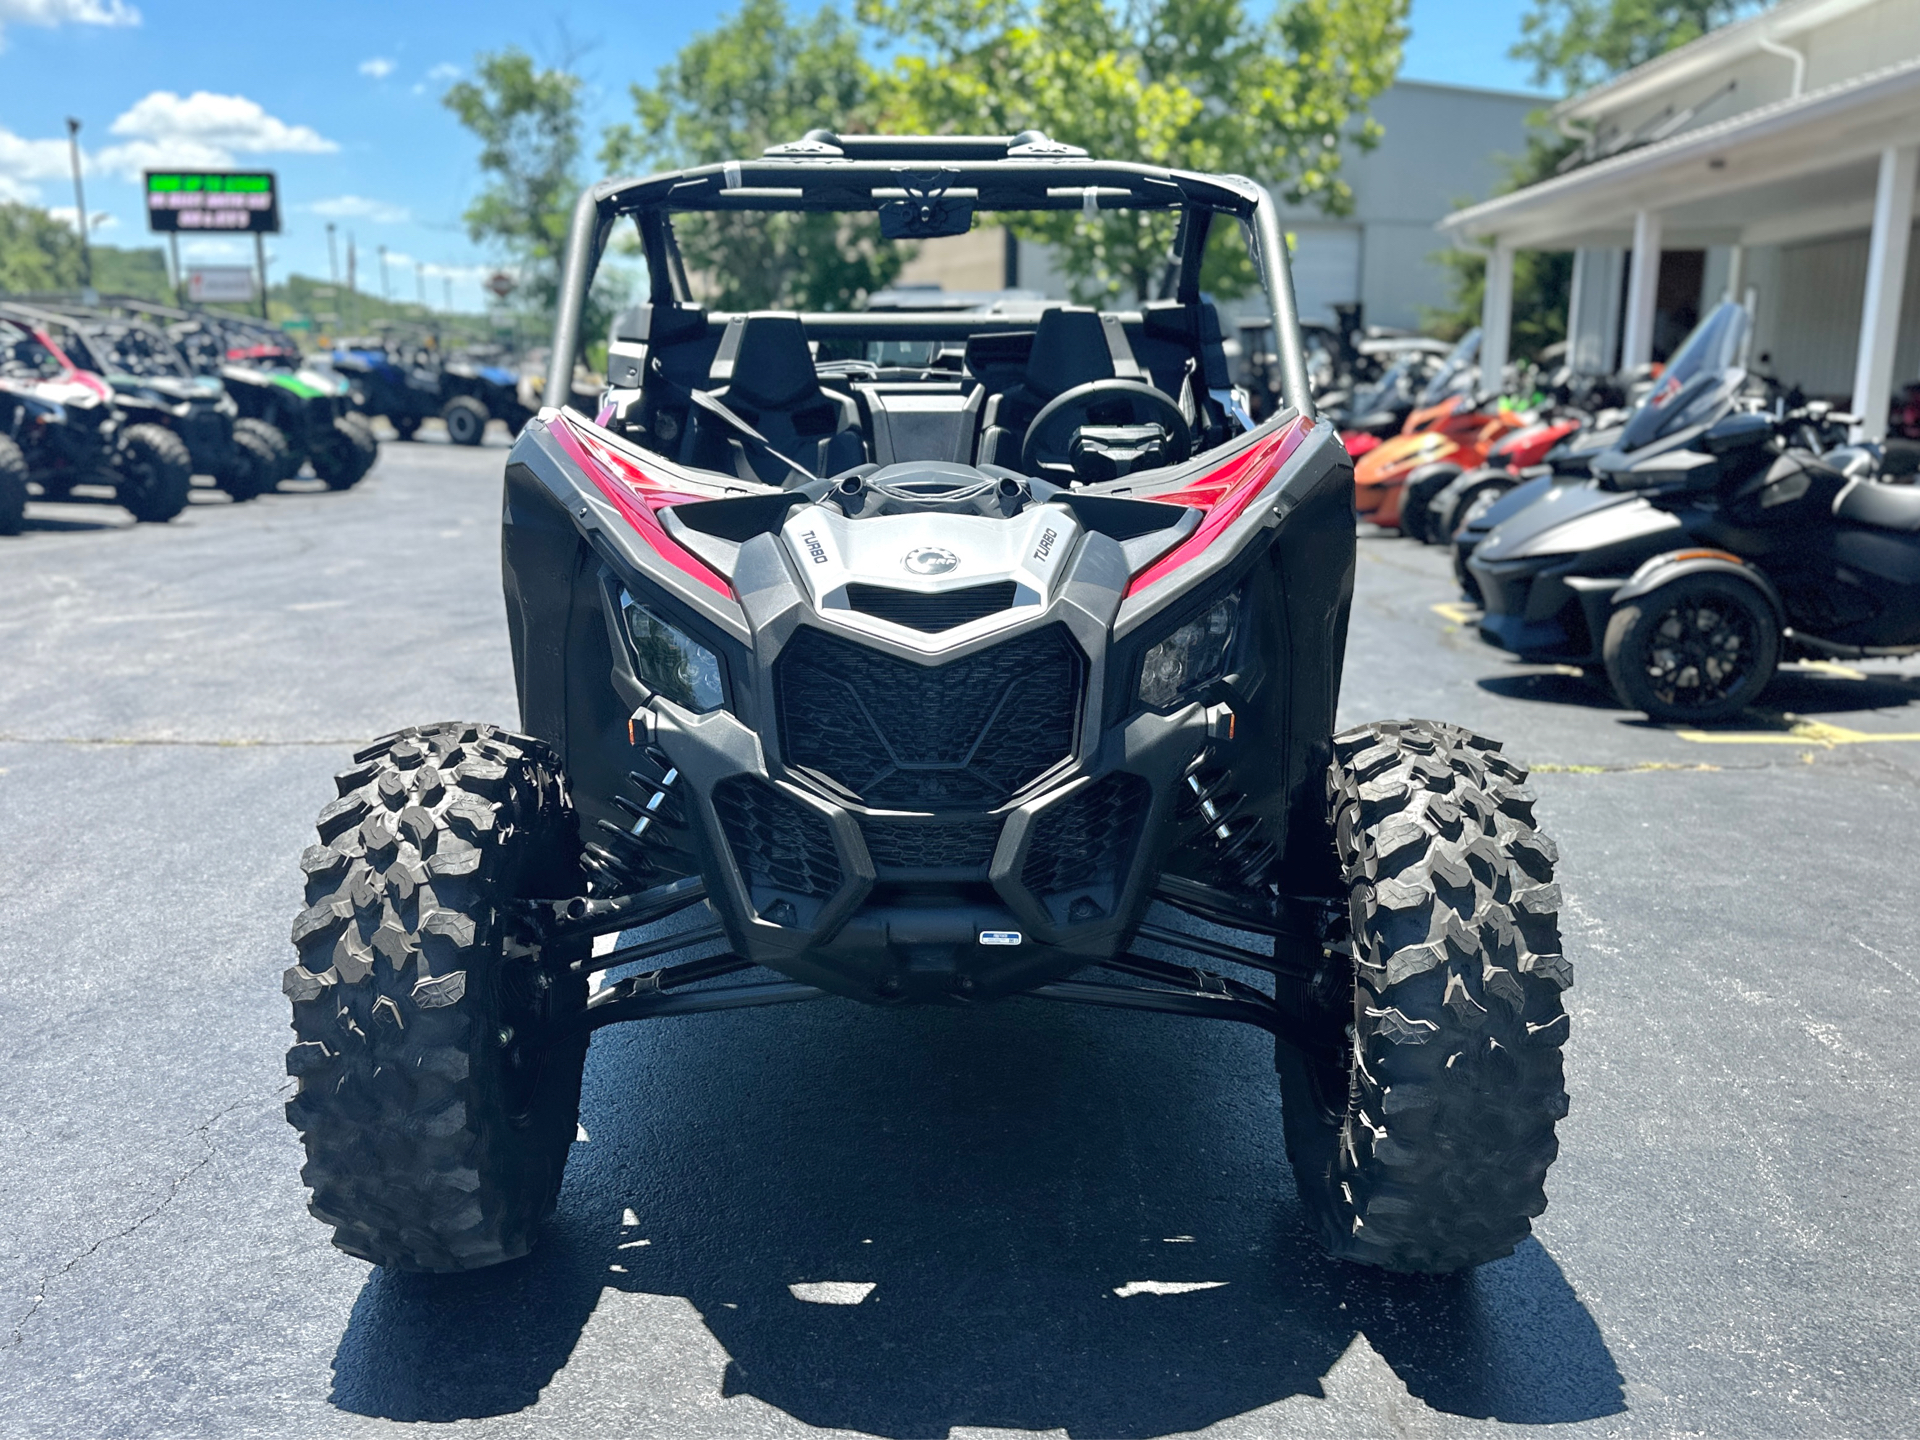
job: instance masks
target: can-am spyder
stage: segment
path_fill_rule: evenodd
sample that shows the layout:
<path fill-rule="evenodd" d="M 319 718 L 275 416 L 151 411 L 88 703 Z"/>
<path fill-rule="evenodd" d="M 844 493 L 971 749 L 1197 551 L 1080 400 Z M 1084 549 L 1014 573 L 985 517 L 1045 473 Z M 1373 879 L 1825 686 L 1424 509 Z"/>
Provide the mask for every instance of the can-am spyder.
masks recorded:
<path fill-rule="evenodd" d="M 1842 416 L 1744 408 L 1747 313 L 1727 302 L 1700 325 L 1629 419 L 1616 447 L 1592 461 L 1596 483 L 1541 499 L 1491 531 L 1467 564 L 1482 593 L 1481 637 L 1525 660 L 1603 665 L 1621 701 L 1663 721 L 1705 721 L 1733 714 L 1759 696 L 1782 658 L 1892 656 L 1920 651 L 1920 489 L 1878 482 L 1867 454 L 1842 450 L 1822 459 L 1820 430 Z"/>
<path fill-rule="evenodd" d="M 1044 136 L 892 138 L 814 132 L 763 157 L 590 187 L 574 214 L 546 394 L 568 392 L 592 273 L 618 225 L 632 223 L 648 265 L 650 298 L 616 323 L 598 417 L 543 408 L 509 453 L 503 522 L 505 588 L 524 735 L 458 722 L 397 731 L 359 752 L 321 816 L 286 977 L 297 1040 L 288 1057 L 314 1210 L 345 1250 L 385 1265 L 443 1271 L 489 1265 L 525 1252 L 560 1190 L 590 1033 L 616 1021 L 835 996 L 869 1004 L 977 1006 L 1017 996 L 1243 1020 L 1277 1037 L 1288 1153 L 1312 1225 L 1335 1254 L 1400 1270 L 1448 1271 L 1509 1253 L 1545 1204 L 1567 1031 L 1551 846 L 1535 828 L 1523 770 L 1491 741 L 1434 721 L 1333 728 L 1355 562 L 1351 466 L 1331 425 L 1314 421 L 1278 215 L 1267 193 L 1244 179 L 1093 160 Z M 848 216 L 820 233 L 910 241 L 966 233 L 975 213 L 1158 211 L 1174 249 L 1169 295 L 1128 310 L 709 314 L 692 291 L 673 223 L 685 211 L 725 215 L 731 234 L 774 211 Z M 1288 407 L 1254 427 L 1230 386 L 1218 319 L 1198 283 L 1210 233 L 1239 231 L 1265 287 L 1287 381 Z M 693 924 L 596 955 L 591 941 L 682 911 Z M 1271 974 L 1271 990 L 1197 969 L 1218 958 Z M 705 941 L 728 953 L 657 968 L 668 953 Z M 642 966 L 589 994 L 589 977 Z M 1156 899 L 1192 922 L 1147 918 Z"/>

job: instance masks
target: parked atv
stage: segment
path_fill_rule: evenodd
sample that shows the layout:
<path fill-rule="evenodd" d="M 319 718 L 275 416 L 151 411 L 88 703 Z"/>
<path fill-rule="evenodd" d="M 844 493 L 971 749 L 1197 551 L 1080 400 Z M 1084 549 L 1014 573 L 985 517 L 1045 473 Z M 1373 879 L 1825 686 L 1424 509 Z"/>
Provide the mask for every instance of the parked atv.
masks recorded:
<path fill-rule="evenodd" d="M 1427 502 L 1465 471 L 1480 467 L 1499 439 L 1528 423 L 1521 413 L 1500 405 L 1496 397 L 1456 392 L 1411 414 L 1403 433 L 1365 454 L 1356 465 L 1356 501 L 1359 518 L 1424 540 Z"/>
<path fill-rule="evenodd" d="M 1400 1271 L 1450 1271 L 1505 1255 L 1530 1231 L 1567 1103 L 1554 847 L 1536 829 L 1524 767 L 1472 732 L 1428 720 L 1333 726 L 1356 558 L 1350 460 L 1298 382 L 1284 411 L 1251 429 L 1213 393 L 1228 384 L 1218 322 L 1199 287 L 1211 229 L 1249 233 L 1276 331 L 1302 375 L 1280 221 L 1268 192 L 1241 179 L 1094 160 L 1042 136 L 896 138 L 813 133 L 764 157 L 594 186 L 576 208 L 546 393 L 568 391 L 601 234 L 630 217 L 648 254 L 649 301 L 619 323 L 599 414 L 542 409 L 506 463 L 503 563 L 523 734 L 461 721 L 405 728 L 360 750 L 321 814 L 285 983 L 297 1037 L 288 1057 L 314 1210 L 347 1252 L 399 1269 L 470 1270 L 526 1253 L 561 1190 L 590 1034 L 614 1022 L 819 999 L 977 1007 L 1016 996 L 1237 1020 L 1276 1036 L 1287 1150 L 1310 1224 L 1335 1255 Z M 772 212 L 878 213 L 882 235 L 907 242 L 967 232 L 974 215 L 1081 208 L 1178 210 L 1172 295 L 1125 312 L 1052 304 L 1035 317 L 936 312 L 707 314 L 671 261 L 677 216 L 704 202 L 744 226 Z M 932 363 L 816 362 L 809 341 L 927 343 Z M 593 941 L 685 912 L 694 924 L 595 954 Z M 1218 959 L 1272 975 L 1271 990 L 1205 971 Z M 727 953 L 659 968 L 653 961 L 713 941 Z"/>
<path fill-rule="evenodd" d="M 440 415 L 442 386 L 439 358 L 434 348 L 423 340 L 402 342 L 375 338 L 341 340 L 332 353 L 330 366 L 348 380 L 352 408 L 362 414 L 386 418 L 402 440 L 411 440 L 422 422 Z"/>
<path fill-rule="evenodd" d="M 1468 564 L 1483 594 L 1482 638 L 1525 659 L 1602 664 L 1620 700 L 1660 721 L 1706 722 L 1734 714 L 1760 696 L 1782 658 L 1891 656 L 1920 652 L 1920 489 L 1878 481 L 1870 452 L 1817 452 L 1851 420 L 1819 404 L 1784 413 L 1744 407 L 1747 374 L 1741 362 L 1749 320 L 1743 308 L 1728 302 L 1702 323 L 1628 421 L 1617 447 L 1593 461 L 1597 492 L 1623 498 L 1605 505 L 1570 491 L 1556 502 L 1538 502 L 1492 531 Z"/>
<path fill-rule="evenodd" d="M 348 489 L 367 473 L 377 457 L 377 444 L 365 417 L 351 412 L 348 382 L 329 368 L 307 363 L 281 330 L 206 311 L 186 311 L 142 301 L 116 300 L 115 306 L 161 321 L 196 373 L 219 379 L 236 404 L 241 420 L 265 422 L 257 431 L 278 447 L 275 481 L 294 478 L 306 464 L 332 489 Z"/>
<path fill-rule="evenodd" d="M 474 347 L 451 356 L 442 367 L 442 415 L 452 444 L 480 445 L 489 419 L 499 419 L 516 438 L 534 412 L 520 401 L 518 373 L 498 363 L 501 355 L 497 347 Z"/>
<path fill-rule="evenodd" d="M 114 405 L 133 423 L 158 426 L 173 431 L 185 445 L 195 474 L 207 475 L 236 502 L 253 499 L 276 484 L 285 439 L 260 420 L 239 420 L 237 407 L 218 380 L 196 375 L 166 333 L 144 320 L 77 308 L 37 310 L 37 319 L 78 367 L 102 376 L 112 389 Z"/>
<path fill-rule="evenodd" d="M 30 482 L 52 501 L 66 498 L 77 483 L 111 485 L 117 499 L 138 521 L 163 522 L 176 516 L 188 503 L 192 475 L 190 458 L 180 437 L 157 425 L 129 423 L 113 403 L 111 389 L 99 376 L 80 370 L 37 324 L 31 313 L 0 303 L 0 481 L 0 534 L 19 533 Z"/>

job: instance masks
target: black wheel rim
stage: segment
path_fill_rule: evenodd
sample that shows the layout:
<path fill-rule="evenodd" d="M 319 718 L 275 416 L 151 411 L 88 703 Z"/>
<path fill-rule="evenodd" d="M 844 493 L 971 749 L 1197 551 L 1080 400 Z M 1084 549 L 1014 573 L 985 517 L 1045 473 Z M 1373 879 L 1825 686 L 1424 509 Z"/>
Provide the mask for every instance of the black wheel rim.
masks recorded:
<path fill-rule="evenodd" d="M 1708 595 L 1683 599 L 1659 615 L 1651 628 L 1646 651 L 1646 670 L 1654 695 L 1665 705 L 1688 709 L 1703 709 L 1723 703 L 1739 689 L 1752 672 L 1759 643 L 1753 614 L 1743 605 L 1720 596 Z"/>

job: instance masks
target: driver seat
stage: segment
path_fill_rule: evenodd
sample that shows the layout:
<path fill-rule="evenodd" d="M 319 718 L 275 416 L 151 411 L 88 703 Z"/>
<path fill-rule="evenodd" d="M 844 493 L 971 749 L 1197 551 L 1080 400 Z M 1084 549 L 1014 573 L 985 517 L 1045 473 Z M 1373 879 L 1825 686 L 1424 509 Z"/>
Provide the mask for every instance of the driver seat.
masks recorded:
<path fill-rule="evenodd" d="M 1120 320 L 1084 306 L 1062 306 L 1047 310 L 1041 318 L 1021 380 L 986 401 L 978 463 L 1018 469 L 1027 428 L 1047 403 L 1074 387 L 1097 380 L 1119 378 L 1153 383 L 1136 361 Z"/>
<path fill-rule="evenodd" d="M 818 476 L 830 476 L 864 463 L 866 455 L 854 398 L 822 389 L 799 315 L 789 312 L 754 312 L 729 319 L 708 375 L 708 392 L 761 433 L 773 448 Z M 793 470 L 741 438 L 720 419 L 695 409 L 686 433 L 681 462 L 783 487 L 794 482 Z"/>

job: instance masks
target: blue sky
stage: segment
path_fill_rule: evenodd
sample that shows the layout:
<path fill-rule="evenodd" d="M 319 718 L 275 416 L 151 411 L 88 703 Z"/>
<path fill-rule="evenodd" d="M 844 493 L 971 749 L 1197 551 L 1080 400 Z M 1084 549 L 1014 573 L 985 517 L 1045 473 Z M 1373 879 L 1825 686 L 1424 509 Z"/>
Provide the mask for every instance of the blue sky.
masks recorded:
<path fill-rule="evenodd" d="M 479 51 L 516 43 L 551 61 L 573 52 L 587 82 L 591 132 L 627 115 L 627 83 L 651 77 L 692 33 L 711 24 L 718 7 L 629 0 L 625 4 L 544 7 L 521 0 L 475 0 L 457 5 L 336 0 L 323 7 L 174 0 L 0 0 L 0 196 L 72 209 L 64 118 L 81 119 L 90 212 L 110 217 L 97 239 L 123 245 L 147 243 L 137 184 L 142 165 L 271 168 L 279 173 L 285 232 L 268 243 L 273 273 L 329 274 L 326 222 L 335 223 L 343 268 L 348 235 L 358 244 L 360 285 L 377 293 L 381 284 L 375 246 L 389 248 L 388 282 L 395 299 L 415 299 L 422 280 L 429 302 L 477 309 L 492 257 L 468 241 L 459 218 L 477 184 L 474 145 L 437 98 Z M 1413 0 L 1413 36 L 1402 73 L 1411 78 L 1511 89 L 1528 89 L 1524 70 L 1505 56 L 1528 0 Z M 181 242 L 188 262 L 250 261 L 248 241 L 209 236 Z"/>

